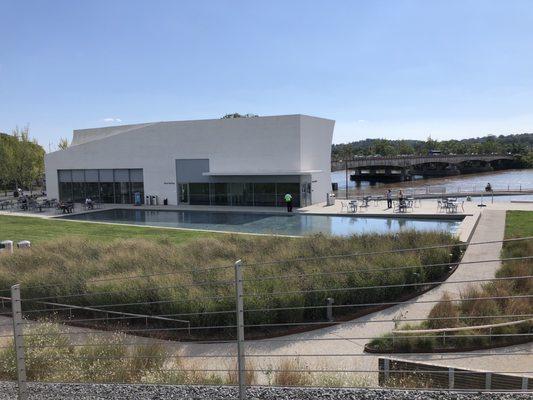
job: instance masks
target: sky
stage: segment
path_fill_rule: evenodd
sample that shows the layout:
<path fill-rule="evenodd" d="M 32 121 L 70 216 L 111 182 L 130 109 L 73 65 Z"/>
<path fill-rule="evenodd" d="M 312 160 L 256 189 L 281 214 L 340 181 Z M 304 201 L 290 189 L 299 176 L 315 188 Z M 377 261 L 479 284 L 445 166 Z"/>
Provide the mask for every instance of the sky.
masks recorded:
<path fill-rule="evenodd" d="M 71 138 L 73 129 L 145 122 L 217 118 L 229 113 L 252 113 L 260 115 L 307 114 L 336 120 L 334 143 L 371 138 L 444 139 L 533 132 L 533 0 L 458 0 L 276 1 L 170 0 L 138 1 L 102 0 L 80 1 L 0 0 L 0 132 L 9 132 L 17 126 L 30 126 L 30 133 L 47 150 L 54 150 L 60 137 Z"/>

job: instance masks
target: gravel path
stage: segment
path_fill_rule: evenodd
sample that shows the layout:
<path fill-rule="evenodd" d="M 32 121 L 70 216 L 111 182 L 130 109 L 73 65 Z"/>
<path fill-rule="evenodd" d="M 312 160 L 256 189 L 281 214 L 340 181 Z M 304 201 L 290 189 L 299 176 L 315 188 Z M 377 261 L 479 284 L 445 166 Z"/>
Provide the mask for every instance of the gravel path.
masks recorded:
<path fill-rule="evenodd" d="M 190 400 L 225 400 L 236 399 L 237 391 L 235 387 L 177 386 L 92 384 L 83 385 L 77 384 L 30 384 L 30 400 L 111 400 L 124 399 L 147 400 Z M 465 392 L 371 390 L 346 389 L 273 388 L 259 387 L 254 387 L 247 390 L 248 400 L 343 400 L 426 400 L 531 400 L 533 395 L 525 393 L 487 393 Z M 0 400 L 16 400 L 16 386 L 12 383 L 0 382 Z"/>

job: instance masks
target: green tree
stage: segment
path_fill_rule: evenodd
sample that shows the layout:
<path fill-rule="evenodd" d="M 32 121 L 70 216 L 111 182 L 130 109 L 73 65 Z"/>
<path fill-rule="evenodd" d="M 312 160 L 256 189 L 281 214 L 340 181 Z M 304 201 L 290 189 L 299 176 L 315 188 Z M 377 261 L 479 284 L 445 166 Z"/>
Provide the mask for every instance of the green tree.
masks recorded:
<path fill-rule="evenodd" d="M 58 147 L 60 150 L 64 150 L 68 148 L 69 146 L 69 144 L 68 139 L 62 137 L 62 138 L 59 139 Z"/>
<path fill-rule="evenodd" d="M 31 140 L 29 134 L 29 127 L 27 126 L 21 129 L 17 127 L 13 130 L 11 135 L 2 135 L 2 146 L 0 163 L 2 171 L 0 179 L 5 187 L 10 186 L 15 189 L 18 187 L 33 189 L 34 183 L 42 178 L 44 174 L 44 150 L 35 140 Z"/>

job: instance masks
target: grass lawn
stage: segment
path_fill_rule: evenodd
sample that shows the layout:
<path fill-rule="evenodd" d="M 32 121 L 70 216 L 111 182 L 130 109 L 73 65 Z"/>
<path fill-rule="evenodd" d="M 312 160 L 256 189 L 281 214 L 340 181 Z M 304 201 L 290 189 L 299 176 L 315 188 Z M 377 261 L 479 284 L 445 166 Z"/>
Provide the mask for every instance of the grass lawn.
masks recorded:
<path fill-rule="evenodd" d="M 506 215 L 506 219 L 505 238 L 513 238 L 533 236 L 533 211 L 507 211 Z"/>
<path fill-rule="evenodd" d="M 68 221 L 27 217 L 7 216 L 0 215 L 0 240 L 12 240 L 16 242 L 22 240 L 29 240 L 33 244 L 63 238 L 78 238 L 96 240 L 139 238 L 158 240 L 167 239 L 177 244 L 185 242 L 191 239 L 218 235 L 210 232 L 152 228 L 123 225 L 117 225 Z"/>

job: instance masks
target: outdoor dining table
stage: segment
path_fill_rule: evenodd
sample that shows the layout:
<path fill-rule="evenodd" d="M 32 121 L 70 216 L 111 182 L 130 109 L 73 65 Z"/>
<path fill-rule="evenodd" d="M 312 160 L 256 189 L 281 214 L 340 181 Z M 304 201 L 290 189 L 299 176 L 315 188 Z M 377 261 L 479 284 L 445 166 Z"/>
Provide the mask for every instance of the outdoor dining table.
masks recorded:
<path fill-rule="evenodd" d="M 72 213 L 74 210 L 74 204 L 72 203 L 63 203 L 58 206 L 58 208 L 64 213 Z"/>
<path fill-rule="evenodd" d="M 454 201 L 449 200 L 444 202 L 445 206 L 446 212 L 452 213 L 456 213 L 458 208 L 458 203 L 456 200 Z"/>
<path fill-rule="evenodd" d="M 367 207 L 369 206 L 369 202 L 372 200 L 372 196 L 363 196 L 362 198 L 362 202 L 361 207 Z"/>
<path fill-rule="evenodd" d="M 373 200 L 375 206 L 379 206 L 380 201 L 384 199 L 384 197 L 382 196 L 371 196 L 371 200 Z"/>

